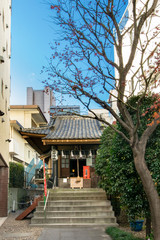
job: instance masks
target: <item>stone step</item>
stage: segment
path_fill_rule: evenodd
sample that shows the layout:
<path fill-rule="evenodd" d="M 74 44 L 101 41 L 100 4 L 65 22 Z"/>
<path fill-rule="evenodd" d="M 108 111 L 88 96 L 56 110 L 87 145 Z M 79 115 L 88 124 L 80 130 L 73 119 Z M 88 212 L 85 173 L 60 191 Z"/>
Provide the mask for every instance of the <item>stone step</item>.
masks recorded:
<path fill-rule="evenodd" d="M 99 206 L 108 206 L 112 205 L 110 203 L 110 201 L 106 201 L 102 200 L 104 201 L 90 200 L 61 200 L 57 201 L 49 201 L 47 202 L 47 206 L 51 207 L 52 205 L 52 207 L 57 206 L 66 206 L 70 205 L 69 206 L 73 205 L 74 206 L 78 205 L 85 206 L 94 206 L 92 205 L 96 206 L 94 205 Z M 42 201 L 40 201 L 39 204 L 39 206 L 44 206 L 44 202 Z"/>
<path fill-rule="evenodd" d="M 53 195 L 60 196 L 65 196 L 63 195 L 68 196 L 72 195 L 75 196 L 73 195 L 80 196 L 89 196 L 87 195 L 92 196 L 96 196 L 94 195 L 98 196 L 96 195 L 105 196 L 106 198 L 106 194 L 105 192 L 101 192 L 97 191 L 96 192 L 90 191 L 89 192 L 85 191 L 81 192 L 83 191 L 79 192 L 79 191 L 77 192 L 73 190 L 74 191 L 66 191 L 62 192 L 58 191 L 60 192 L 53 191 L 48 194 L 51 196 L 55 196 Z"/>
<path fill-rule="evenodd" d="M 101 211 L 45 211 L 47 212 L 41 211 L 37 211 L 34 213 L 34 217 L 42 217 L 46 216 L 47 218 L 50 217 L 98 217 L 96 216 L 101 217 L 114 217 L 114 215 L 113 211 L 108 211 L 105 210 Z"/>
<path fill-rule="evenodd" d="M 116 223 L 116 218 L 114 217 L 45 217 L 35 217 L 31 219 L 31 224 L 39 224 L 43 223 L 46 224 L 63 223 Z"/>
<path fill-rule="evenodd" d="M 105 193 L 105 191 L 103 189 L 99 188 L 88 188 L 78 189 L 64 188 L 56 188 L 54 189 L 50 189 L 50 193 L 55 192 L 63 192 L 61 193 L 66 192 L 101 192 Z"/>
<path fill-rule="evenodd" d="M 33 218 L 31 220 L 31 226 L 50 227 L 70 227 L 103 226 L 117 226 L 116 219 L 114 215 L 110 201 L 108 200 L 104 191 L 100 189 L 73 189 L 75 190 L 69 189 L 56 189 L 50 190 L 49 197 L 45 213 L 44 212 L 44 202 L 40 201 L 37 208 Z"/>
<path fill-rule="evenodd" d="M 112 206 L 111 205 L 105 206 L 107 205 L 103 206 L 104 205 L 100 206 L 95 205 L 89 206 L 84 206 L 80 205 L 72 206 L 56 206 L 58 205 L 50 207 L 48 206 L 46 207 L 46 211 L 73 211 L 71 212 L 76 211 L 88 211 L 86 210 L 91 211 L 103 211 L 104 209 L 110 211 L 108 210 L 112 210 Z M 43 211 L 44 207 L 45 206 L 38 206 L 36 209 L 36 211 Z"/>
<path fill-rule="evenodd" d="M 73 193 L 75 194 L 68 193 L 64 194 L 65 193 L 61 194 L 63 193 L 58 194 L 60 193 L 51 193 L 53 194 L 49 194 L 49 198 L 57 197 L 61 197 L 61 198 L 65 197 L 69 197 L 78 198 L 76 197 L 81 198 L 88 198 L 86 197 L 91 198 L 98 197 L 105 198 L 106 200 L 106 195 L 102 193 L 97 194 L 99 193 L 94 194 L 90 193 L 92 194 L 83 193 L 85 194 L 78 193 L 78 194 Z"/>
<path fill-rule="evenodd" d="M 54 201 L 63 199 L 64 200 L 106 200 L 106 196 L 97 196 L 99 195 L 95 196 L 76 196 L 76 195 L 74 196 L 70 195 L 72 196 L 67 196 L 63 195 L 65 196 L 49 196 L 48 201 Z"/>
<path fill-rule="evenodd" d="M 103 223 L 105 224 L 101 223 L 77 223 L 79 224 L 75 223 L 67 223 L 59 224 L 61 223 L 47 224 L 42 223 L 36 224 L 35 223 L 30 225 L 32 227 L 36 227 L 51 228 L 70 228 L 75 227 L 73 228 L 77 227 L 75 228 L 80 227 L 78 228 L 98 227 L 104 227 L 106 229 L 108 227 L 112 227 L 110 226 L 116 227 L 119 225 L 116 223 Z"/>

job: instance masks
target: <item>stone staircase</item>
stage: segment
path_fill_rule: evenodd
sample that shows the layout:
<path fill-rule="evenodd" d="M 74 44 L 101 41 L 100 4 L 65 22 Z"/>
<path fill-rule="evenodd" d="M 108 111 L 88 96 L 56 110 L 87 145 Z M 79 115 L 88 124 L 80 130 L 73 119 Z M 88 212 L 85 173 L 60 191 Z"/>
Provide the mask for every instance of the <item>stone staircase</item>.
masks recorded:
<path fill-rule="evenodd" d="M 105 192 L 101 189 L 95 189 L 58 189 L 50 190 L 49 196 L 45 214 L 43 210 L 44 208 L 44 202 L 40 201 L 37 208 L 33 218 L 31 220 L 31 226 L 42 227 L 68 227 L 73 226 L 77 227 L 100 226 L 117 226 L 116 219 L 113 212 L 111 204 L 109 200 L 107 200 Z"/>

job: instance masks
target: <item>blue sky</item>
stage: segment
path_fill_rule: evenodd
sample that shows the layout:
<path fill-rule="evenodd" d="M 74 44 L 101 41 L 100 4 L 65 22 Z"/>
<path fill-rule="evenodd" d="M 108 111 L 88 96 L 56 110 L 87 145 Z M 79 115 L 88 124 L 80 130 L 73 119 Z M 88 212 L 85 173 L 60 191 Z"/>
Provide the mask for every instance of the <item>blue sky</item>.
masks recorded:
<path fill-rule="evenodd" d="M 40 75 L 40 73 L 42 66 L 47 64 L 47 57 L 49 57 L 51 52 L 50 49 L 49 44 L 53 39 L 54 34 L 53 24 L 49 23 L 50 17 L 50 6 L 46 4 L 45 5 L 43 0 L 12 0 L 12 5 L 11 30 L 11 99 L 10 104 L 26 104 L 26 87 L 32 87 L 35 89 L 43 89 L 44 87 L 41 82 L 45 76 Z"/>
<path fill-rule="evenodd" d="M 49 44 L 56 40 L 58 38 L 58 34 L 56 37 L 56 28 L 51 21 L 51 16 L 52 12 L 49 5 L 46 0 L 12 0 L 11 35 L 11 94 L 10 105 L 24 105 L 27 103 L 26 98 L 27 87 L 33 87 L 33 89 L 44 89 L 44 84 L 41 83 L 45 79 L 45 75 L 40 73 L 42 69 L 42 66 L 47 66 L 47 60 L 51 55 L 51 50 Z M 61 102 L 65 105 L 81 105 L 78 100 L 72 99 L 65 97 L 66 101 Z"/>
<path fill-rule="evenodd" d="M 26 91 L 27 87 L 33 87 L 33 89 L 44 89 L 42 82 L 46 76 L 40 74 L 43 65 L 47 67 L 47 58 L 50 58 L 51 52 L 49 44 L 57 38 L 56 33 L 56 28 L 50 20 L 51 13 L 50 5 L 46 3 L 48 0 L 12 0 L 11 35 L 11 96 L 10 105 L 21 105 L 26 104 Z M 75 105 L 80 105 L 78 101 L 69 99 L 67 101 L 62 103 L 64 104 Z M 93 103 L 92 108 L 97 108 L 97 106 Z"/>

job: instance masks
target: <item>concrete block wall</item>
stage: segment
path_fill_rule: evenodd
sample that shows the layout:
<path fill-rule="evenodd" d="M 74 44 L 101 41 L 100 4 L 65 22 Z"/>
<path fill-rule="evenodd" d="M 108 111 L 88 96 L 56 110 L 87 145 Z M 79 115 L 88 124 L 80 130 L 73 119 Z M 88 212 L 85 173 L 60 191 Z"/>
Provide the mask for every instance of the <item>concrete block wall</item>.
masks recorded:
<path fill-rule="evenodd" d="M 17 188 L 9 188 L 8 199 L 8 212 L 11 212 L 12 210 L 17 211 L 15 210 L 19 209 L 19 207 L 22 202 L 21 200 L 26 196 L 27 196 L 27 191 L 25 189 Z"/>

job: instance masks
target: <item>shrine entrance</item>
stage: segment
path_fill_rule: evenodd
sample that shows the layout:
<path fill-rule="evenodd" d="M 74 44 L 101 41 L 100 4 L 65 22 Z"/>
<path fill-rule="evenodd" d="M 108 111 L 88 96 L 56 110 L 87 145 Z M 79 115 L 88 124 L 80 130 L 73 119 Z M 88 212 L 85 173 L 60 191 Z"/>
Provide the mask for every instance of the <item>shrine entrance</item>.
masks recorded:
<path fill-rule="evenodd" d="M 83 177 L 83 166 L 86 166 L 86 159 L 70 159 L 70 177 L 77 177 L 79 172 L 79 176 L 82 177 Z"/>

